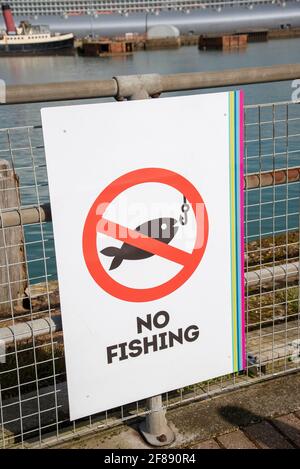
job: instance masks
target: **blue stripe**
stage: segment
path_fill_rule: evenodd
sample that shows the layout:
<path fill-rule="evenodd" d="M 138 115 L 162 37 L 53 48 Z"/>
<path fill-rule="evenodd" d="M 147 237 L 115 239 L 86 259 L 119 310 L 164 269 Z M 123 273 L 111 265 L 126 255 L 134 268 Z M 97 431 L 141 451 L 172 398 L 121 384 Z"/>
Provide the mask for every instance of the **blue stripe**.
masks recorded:
<path fill-rule="evenodd" d="M 238 349 L 237 351 L 238 355 L 238 365 L 239 371 L 242 367 L 241 352 L 241 343 L 242 339 L 241 332 L 241 267 L 241 238 L 240 215 L 240 164 L 239 131 L 239 94 L 238 90 L 235 94 L 235 196 L 236 194 L 235 201 L 236 233 L 236 267 L 237 277 L 236 275 L 237 283 L 237 300 L 237 333 L 238 339 L 237 343 Z"/>
<path fill-rule="evenodd" d="M 232 232 L 232 218 L 233 216 L 231 208 L 231 189 L 232 191 L 231 182 L 231 173 L 230 169 L 231 161 L 231 147 L 232 143 L 231 138 L 231 91 L 228 94 L 228 120 L 229 126 L 228 124 L 229 150 L 229 196 L 230 218 L 230 236 L 232 237 L 233 233 Z M 233 255 L 231 238 L 230 240 L 230 265 L 231 287 L 231 318 L 232 328 L 231 326 L 232 334 L 232 370 L 235 371 L 235 334 L 233 316 L 233 304 L 234 298 L 233 298 L 232 275 L 232 257 Z"/>

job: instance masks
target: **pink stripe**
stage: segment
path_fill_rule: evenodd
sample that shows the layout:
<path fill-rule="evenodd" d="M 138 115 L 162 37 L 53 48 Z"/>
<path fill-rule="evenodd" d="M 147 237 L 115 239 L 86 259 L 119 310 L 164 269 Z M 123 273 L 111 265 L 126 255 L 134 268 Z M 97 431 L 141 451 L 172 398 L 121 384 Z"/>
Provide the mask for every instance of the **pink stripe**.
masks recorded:
<path fill-rule="evenodd" d="M 244 92 L 242 89 L 240 92 L 240 133 L 239 131 L 240 139 L 240 202 L 240 211 L 241 233 L 241 297 L 242 301 L 241 310 L 242 344 L 242 362 L 243 368 L 246 368 L 246 345 L 245 322 L 245 298 L 244 275 L 244 252 L 245 248 L 244 237 Z"/>

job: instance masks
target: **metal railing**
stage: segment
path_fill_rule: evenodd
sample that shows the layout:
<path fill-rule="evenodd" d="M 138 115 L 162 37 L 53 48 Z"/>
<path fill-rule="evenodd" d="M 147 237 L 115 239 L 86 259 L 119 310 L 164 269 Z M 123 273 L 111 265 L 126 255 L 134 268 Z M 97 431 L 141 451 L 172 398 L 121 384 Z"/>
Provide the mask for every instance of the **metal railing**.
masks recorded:
<path fill-rule="evenodd" d="M 112 97 L 118 99 L 131 98 L 142 89 L 150 97 L 157 97 L 160 93 L 234 86 L 292 80 L 300 77 L 300 64 L 285 64 L 265 67 L 253 67 L 218 71 L 162 75 L 154 74 L 117 77 L 107 80 L 95 80 L 26 85 L 11 85 L 6 87 L 5 92 L 0 93 L 0 104 L 13 104 L 87 99 Z"/>
<path fill-rule="evenodd" d="M 138 402 L 80 420 L 69 424 L 67 393 L 59 299 L 45 159 L 41 126 L 25 126 L 0 130 L 0 345 L 0 448 L 18 444 L 36 446 L 58 442 L 101 428 L 105 428 L 150 413 L 145 401 Z M 216 394 L 299 369 L 300 363 L 299 227 L 300 181 L 300 103 L 282 102 L 245 107 L 245 275 L 246 329 L 248 362 L 247 369 L 243 372 L 169 392 L 162 397 L 166 409 L 196 399 L 203 399 Z M 201 87 L 206 74 L 187 75 L 168 78 L 158 76 L 122 77 L 106 81 L 103 89 L 110 83 L 110 95 L 117 98 L 132 97 L 137 93 L 156 96 L 163 91 Z M 8 87 L 7 103 L 36 100 L 29 88 Z M 79 83 L 71 85 L 76 95 L 69 94 L 69 99 L 101 96 L 99 81 L 97 90 L 90 84 L 82 90 Z M 44 95 L 38 86 L 38 100 L 67 99 L 54 85 L 44 85 Z M 300 71 L 299 66 L 289 66 L 279 79 L 292 79 Z M 269 81 L 278 75 L 279 69 L 267 72 Z M 245 71 L 237 71 L 233 81 L 244 75 Z M 223 80 L 228 84 L 226 74 Z M 221 87 L 220 73 L 218 79 Z M 218 280 L 216 272 L 216 289 Z"/>

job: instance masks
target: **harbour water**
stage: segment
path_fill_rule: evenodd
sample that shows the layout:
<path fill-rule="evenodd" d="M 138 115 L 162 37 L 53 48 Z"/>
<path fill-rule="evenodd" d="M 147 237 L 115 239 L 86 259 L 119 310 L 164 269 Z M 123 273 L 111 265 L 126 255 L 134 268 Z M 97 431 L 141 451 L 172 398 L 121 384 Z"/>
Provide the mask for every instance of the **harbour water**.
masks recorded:
<path fill-rule="evenodd" d="M 132 56 L 104 58 L 93 58 L 73 56 L 63 57 L 15 57 L 0 58 L 0 78 L 8 84 L 22 84 L 110 78 L 116 75 L 155 73 L 165 74 L 229 69 L 245 67 L 295 63 L 299 62 L 300 54 L 300 39 L 289 39 L 256 44 L 249 44 L 247 49 L 234 52 L 198 51 L 197 47 L 184 47 L 178 50 L 136 52 Z M 247 211 L 247 231 L 248 240 L 254 239 L 260 236 L 292 230 L 299 226 L 299 199 L 300 183 L 290 185 L 289 190 L 286 185 L 270 189 L 263 192 L 265 214 L 263 224 L 259 219 L 263 215 L 258 213 L 258 201 L 262 200 L 262 191 L 252 191 L 247 201 L 249 207 Z M 26 227 L 25 233 L 28 244 L 27 254 L 30 260 L 30 276 L 33 282 L 44 280 L 46 274 L 55 277 L 56 273 L 52 229 L 51 223 L 44 224 L 42 235 L 39 225 Z M 34 149 L 35 163 L 38 167 L 36 176 L 38 183 L 38 195 L 30 171 L 23 170 L 22 156 L 16 151 L 14 156 L 21 173 L 21 191 L 22 203 L 26 205 L 49 201 L 44 155 L 42 149 Z M 56 103 L 17 105 L 0 107 L 0 129 L 5 128 L 25 126 L 40 126 L 40 107 L 57 105 Z M 291 82 L 276 83 L 244 86 L 246 104 L 269 103 L 283 101 L 290 101 L 293 90 Z M 266 139 L 265 153 L 264 166 L 261 166 L 261 158 L 249 158 L 247 165 L 247 172 L 274 169 L 274 151 L 272 139 L 269 144 Z M 279 145 L 275 150 L 275 154 L 282 153 L 281 161 L 288 166 L 300 166 L 300 139 L 294 141 L 288 146 L 294 145 L 295 150 L 284 156 L 287 145 L 282 139 L 282 151 Z M 289 132 L 300 134 L 299 129 L 300 120 L 296 120 Z M 266 137 L 271 136 L 274 131 L 271 127 L 266 132 Z M 267 214 L 274 214 L 274 209 L 276 213 L 276 227 L 273 218 Z M 47 239 L 45 252 L 42 239 Z M 48 258 L 45 265 L 43 258 L 45 253 Z M 70 156 L 70 165 L 77 163 L 72 161 Z M 210 90 L 202 92 L 221 91 Z M 253 155 L 255 151 L 253 143 Z M 187 94 L 200 92 L 196 91 Z"/>
<path fill-rule="evenodd" d="M 177 50 L 139 51 L 130 56 L 108 57 L 102 58 L 71 56 L 65 57 L 60 56 L 52 57 L 8 57 L 0 58 L 0 77 L 9 84 L 19 84 L 89 79 L 101 79 L 110 78 L 117 74 L 158 73 L 166 74 L 173 73 L 205 71 L 255 66 L 265 66 L 279 64 L 297 63 L 299 59 L 299 50 L 300 38 L 284 40 L 273 40 L 265 43 L 249 44 L 245 50 L 223 52 L 219 51 L 199 51 L 196 46 L 184 47 Z M 248 103 L 259 102 L 262 96 L 264 100 L 285 99 L 290 97 L 290 87 L 285 84 L 281 85 L 259 85 L 260 91 L 258 97 L 253 91 L 253 87 L 246 87 L 247 93 L 246 99 Z"/>

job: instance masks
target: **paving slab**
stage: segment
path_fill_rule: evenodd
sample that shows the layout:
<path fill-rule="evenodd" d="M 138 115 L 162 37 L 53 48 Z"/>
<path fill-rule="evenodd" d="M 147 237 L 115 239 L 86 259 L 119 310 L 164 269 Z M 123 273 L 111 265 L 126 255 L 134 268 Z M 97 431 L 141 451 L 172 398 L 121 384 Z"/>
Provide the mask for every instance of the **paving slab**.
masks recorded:
<path fill-rule="evenodd" d="M 245 428 L 245 432 L 248 437 L 257 444 L 263 449 L 295 449 L 268 421 L 264 421 L 257 424 L 251 425 Z"/>
<path fill-rule="evenodd" d="M 257 449 L 256 445 L 240 430 L 236 430 L 238 431 L 231 432 L 227 434 L 221 435 L 216 438 L 217 440 L 221 445 L 223 447 L 227 449 Z"/>
<path fill-rule="evenodd" d="M 218 443 L 215 440 L 211 439 L 209 440 L 205 440 L 207 441 L 200 442 L 194 446 L 192 446 L 192 449 L 220 449 L 220 447 Z"/>
<path fill-rule="evenodd" d="M 184 435 L 185 441 L 202 440 L 208 440 L 218 435 L 227 433 L 247 426 L 253 423 L 257 423 L 267 418 L 290 413 L 300 409 L 300 373 L 295 373 L 256 384 L 218 396 L 214 398 L 179 407 L 167 413 L 167 417 L 175 426 L 179 435 Z"/>
<path fill-rule="evenodd" d="M 287 414 L 289 415 L 282 416 L 277 418 L 273 420 L 273 424 L 280 430 L 280 432 L 290 439 L 297 448 L 300 448 L 300 420 L 296 415 L 292 414 Z"/>

